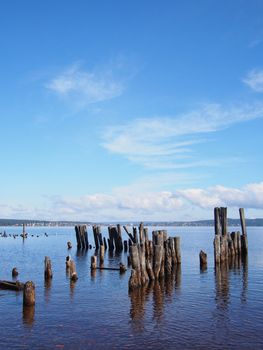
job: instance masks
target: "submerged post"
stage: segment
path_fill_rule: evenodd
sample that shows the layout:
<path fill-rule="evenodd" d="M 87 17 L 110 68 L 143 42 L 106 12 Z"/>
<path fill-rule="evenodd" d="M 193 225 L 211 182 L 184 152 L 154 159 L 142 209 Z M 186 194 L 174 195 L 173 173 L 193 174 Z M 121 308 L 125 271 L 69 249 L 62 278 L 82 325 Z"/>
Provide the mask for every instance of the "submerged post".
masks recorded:
<path fill-rule="evenodd" d="M 45 280 L 47 280 L 53 277 L 51 262 L 50 258 L 46 256 L 44 262 L 45 269 L 44 272 Z"/>
<path fill-rule="evenodd" d="M 26 306 L 34 306 L 35 304 L 35 286 L 33 282 L 31 281 L 27 281 L 24 286 L 23 297 L 23 305 Z"/>

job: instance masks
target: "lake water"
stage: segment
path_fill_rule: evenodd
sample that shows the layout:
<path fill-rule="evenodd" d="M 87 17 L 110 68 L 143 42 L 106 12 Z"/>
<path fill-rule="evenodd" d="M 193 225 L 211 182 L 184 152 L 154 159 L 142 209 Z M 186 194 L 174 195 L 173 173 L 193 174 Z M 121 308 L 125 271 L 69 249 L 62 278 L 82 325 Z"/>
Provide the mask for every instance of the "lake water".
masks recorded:
<path fill-rule="evenodd" d="M 34 281 L 36 286 L 36 305 L 27 312 L 23 312 L 23 296 L 21 292 L 0 290 L 0 349 L 194 349 L 263 349 L 263 228 L 248 228 L 248 239 L 249 245 L 248 262 L 244 264 L 235 263 L 229 269 L 215 272 L 213 261 L 213 227 L 166 227 L 170 236 L 181 236 L 182 263 L 173 279 L 128 293 L 129 270 L 122 275 L 117 271 L 96 271 L 96 275 L 91 275 L 90 266 L 90 258 L 94 252 L 93 248 L 84 254 L 77 252 L 74 228 L 55 227 L 51 228 L 26 228 L 30 236 L 23 242 L 22 238 L 0 237 L 0 279 L 12 280 L 11 274 L 12 268 L 16 266 L 19 272 L 18 279 L 23 282 L 30 280 Z M 66 242 L 70 240 L 73 244 L 70 254 L 75 261 L 79 280 L 75 283 L 71 283 L 65 269 L 65 259 L 68 253 Z M 44 256 L 49 256 L 52 262 L 53 278 L 49 285 L 44 282 Z M 107 251 L 105 257 L 105 266 L 118 266 L 120 261 L 127 263 L 127 254 L 109 256 Z M 208 255 L 208 269 L 202 272 L 199 267 L 199 252 L 202 248 Z M 21 233 L 21 227 L 0 227 L 0 232 Z M 88 228 L 89 240 L 93 242 L 91 228 Z M 126 235 L 123 231 L 123 239 Z M 105 227 L 104 232 L 107 238 Z"/>

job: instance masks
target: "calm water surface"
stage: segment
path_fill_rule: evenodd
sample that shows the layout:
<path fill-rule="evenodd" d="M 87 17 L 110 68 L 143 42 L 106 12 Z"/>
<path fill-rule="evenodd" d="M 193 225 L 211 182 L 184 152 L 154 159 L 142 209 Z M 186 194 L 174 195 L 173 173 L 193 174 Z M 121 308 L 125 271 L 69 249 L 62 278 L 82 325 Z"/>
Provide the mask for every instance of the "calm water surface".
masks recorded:
<path fill-rule="evenodd" d="M 96 275 L 91 275 L 89 266 L 94 250 L 90 250 L 85 254 L 77 252 L 74 228 L 30 228 L 26 231 L 31 235 L 23 242 L 21 238 L 0 238 L 0 279 L 12 280 L 11 271 L 14 266 L 19 269 L 19 281 L 33 280 L 36 285 L 36 307 L 27 311 L 23 310 L 22 293 L 0 290 L 0 313 L 1 317 L 0 336 L 0 349 L 163 349 L 263 349 L 263 228 L 248 228 L 249 250 L 248 263 L 242 264 L 236 260 L 228 270 L 223 269 L 215 272 L 213 265 L 213 228 L 169 227 L 168 232 L 170 236 L 179 235 L 181 238 L 182 264 L 172 279 L 128 293 L 129 269 L 123 276 L 116 271 L 96 271 Z M 70 253 L 75 262 L 79 280 L 71 284 L 65 269 L 65 259 L 68 254 L 67 240 L 73 241 L 74 246 Z M 53 279 L 48 285 L 44 281 L 44 258 L 47 254 L 52 259 Z M 107 251 L 104 266 L 118 266 L 119 262 L 127 262 L 127 254 L 109 256 Z M 199 268 L 199 252 L 202 248 L 208 253 L 208 269 L 202 272 Z M 21 233 L 21 228 L 0 227 L 0 232 Z M 92 242 L 91 228 L 89 228 L 89 238 Z M 43 233 L 48 232 L 48 238 Z"/>

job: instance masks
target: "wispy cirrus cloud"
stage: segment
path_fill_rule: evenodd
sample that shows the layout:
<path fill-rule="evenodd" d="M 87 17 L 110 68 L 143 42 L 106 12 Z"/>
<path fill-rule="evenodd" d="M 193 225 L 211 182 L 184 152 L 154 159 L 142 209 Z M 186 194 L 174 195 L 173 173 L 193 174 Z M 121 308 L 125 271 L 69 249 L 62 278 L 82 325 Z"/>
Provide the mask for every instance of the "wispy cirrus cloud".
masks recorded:
<path fill-rule="evenodd" d="M 71 67 L 54 77 L 45 85 L 47 89 L 55 93 L 60 97 L 67 99 L 83 107 L 87 105 L 112 99 L 121 95 L 124 90 L 124 84 L 123 80 L 117 77 L 117 75 L 112 67 L 108 67 L 107 69 L 95 70 L 83 70 L 79 64 L 73 64 Z"/>
<path fill-rule="evenodd" d="M 260 103 L 256 104 L 247 104 L 226 108 L 218 104 L 209 104 L 203 105 L 200 109 L 173 117 L 160 117 L 136 119 L 132 121 L 119 126 L 111 126 L 106 128 L 102 136 L 103 140 L 102 144 L 109 152 L 119 154 L 131 161 L 136 162 L 150 168 L 168 169 L 175 168 L 173 169 L 215 165 L 214 160 L 193 158 L 192 153 L 196 144 L 208 141 L 205 138 L 212 133 L 225 129 L 237 123 L 243 122 L 263 117 L 263 104 Z"/>
<path fill-rule="evenodd" d="M 258 70 L 254 69 L 256 70 L 251 70 L 243 80 L 243 82 L 256 92 L 258 92 L 262 93 L 263 91 L 263 70 Z"/>

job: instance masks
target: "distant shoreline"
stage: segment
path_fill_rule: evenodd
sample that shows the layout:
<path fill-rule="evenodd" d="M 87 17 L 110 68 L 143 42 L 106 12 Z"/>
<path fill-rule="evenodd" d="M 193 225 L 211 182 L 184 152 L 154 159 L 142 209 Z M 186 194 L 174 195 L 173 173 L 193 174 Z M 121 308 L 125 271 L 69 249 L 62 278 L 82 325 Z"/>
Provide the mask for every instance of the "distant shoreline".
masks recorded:
<path fill-rule="evenodd" d="M 24 224 L 29 227 L 65 227 L 74 226 L 80 224 L 85 224 L 91 226 L 95 224 L 103 226 L 115 225 L 118 224 L 130 226 L 138 226 L 141 221 L 133 221 L 135 222 L 128 221 L 100 222 L 68 221 L 52 221 L 30 220 L 6 219 L 0 219 L 0 226 L 13 226 L 11 227 L 21 226 Z M 214 226 L 214 220 L 198 220 L 196 221 L 144 221 L 144 226 L 162 226 L 195 227 L 203 227 L 205 226 L 210 227 Z M 246 225 L 249 227 L 263 227 L 263 218 L 258 218 L 254 219 L 246 219 Z M 228 226 L 240 226 L 240 219 L 234 219 L 228 218 Z"/>

